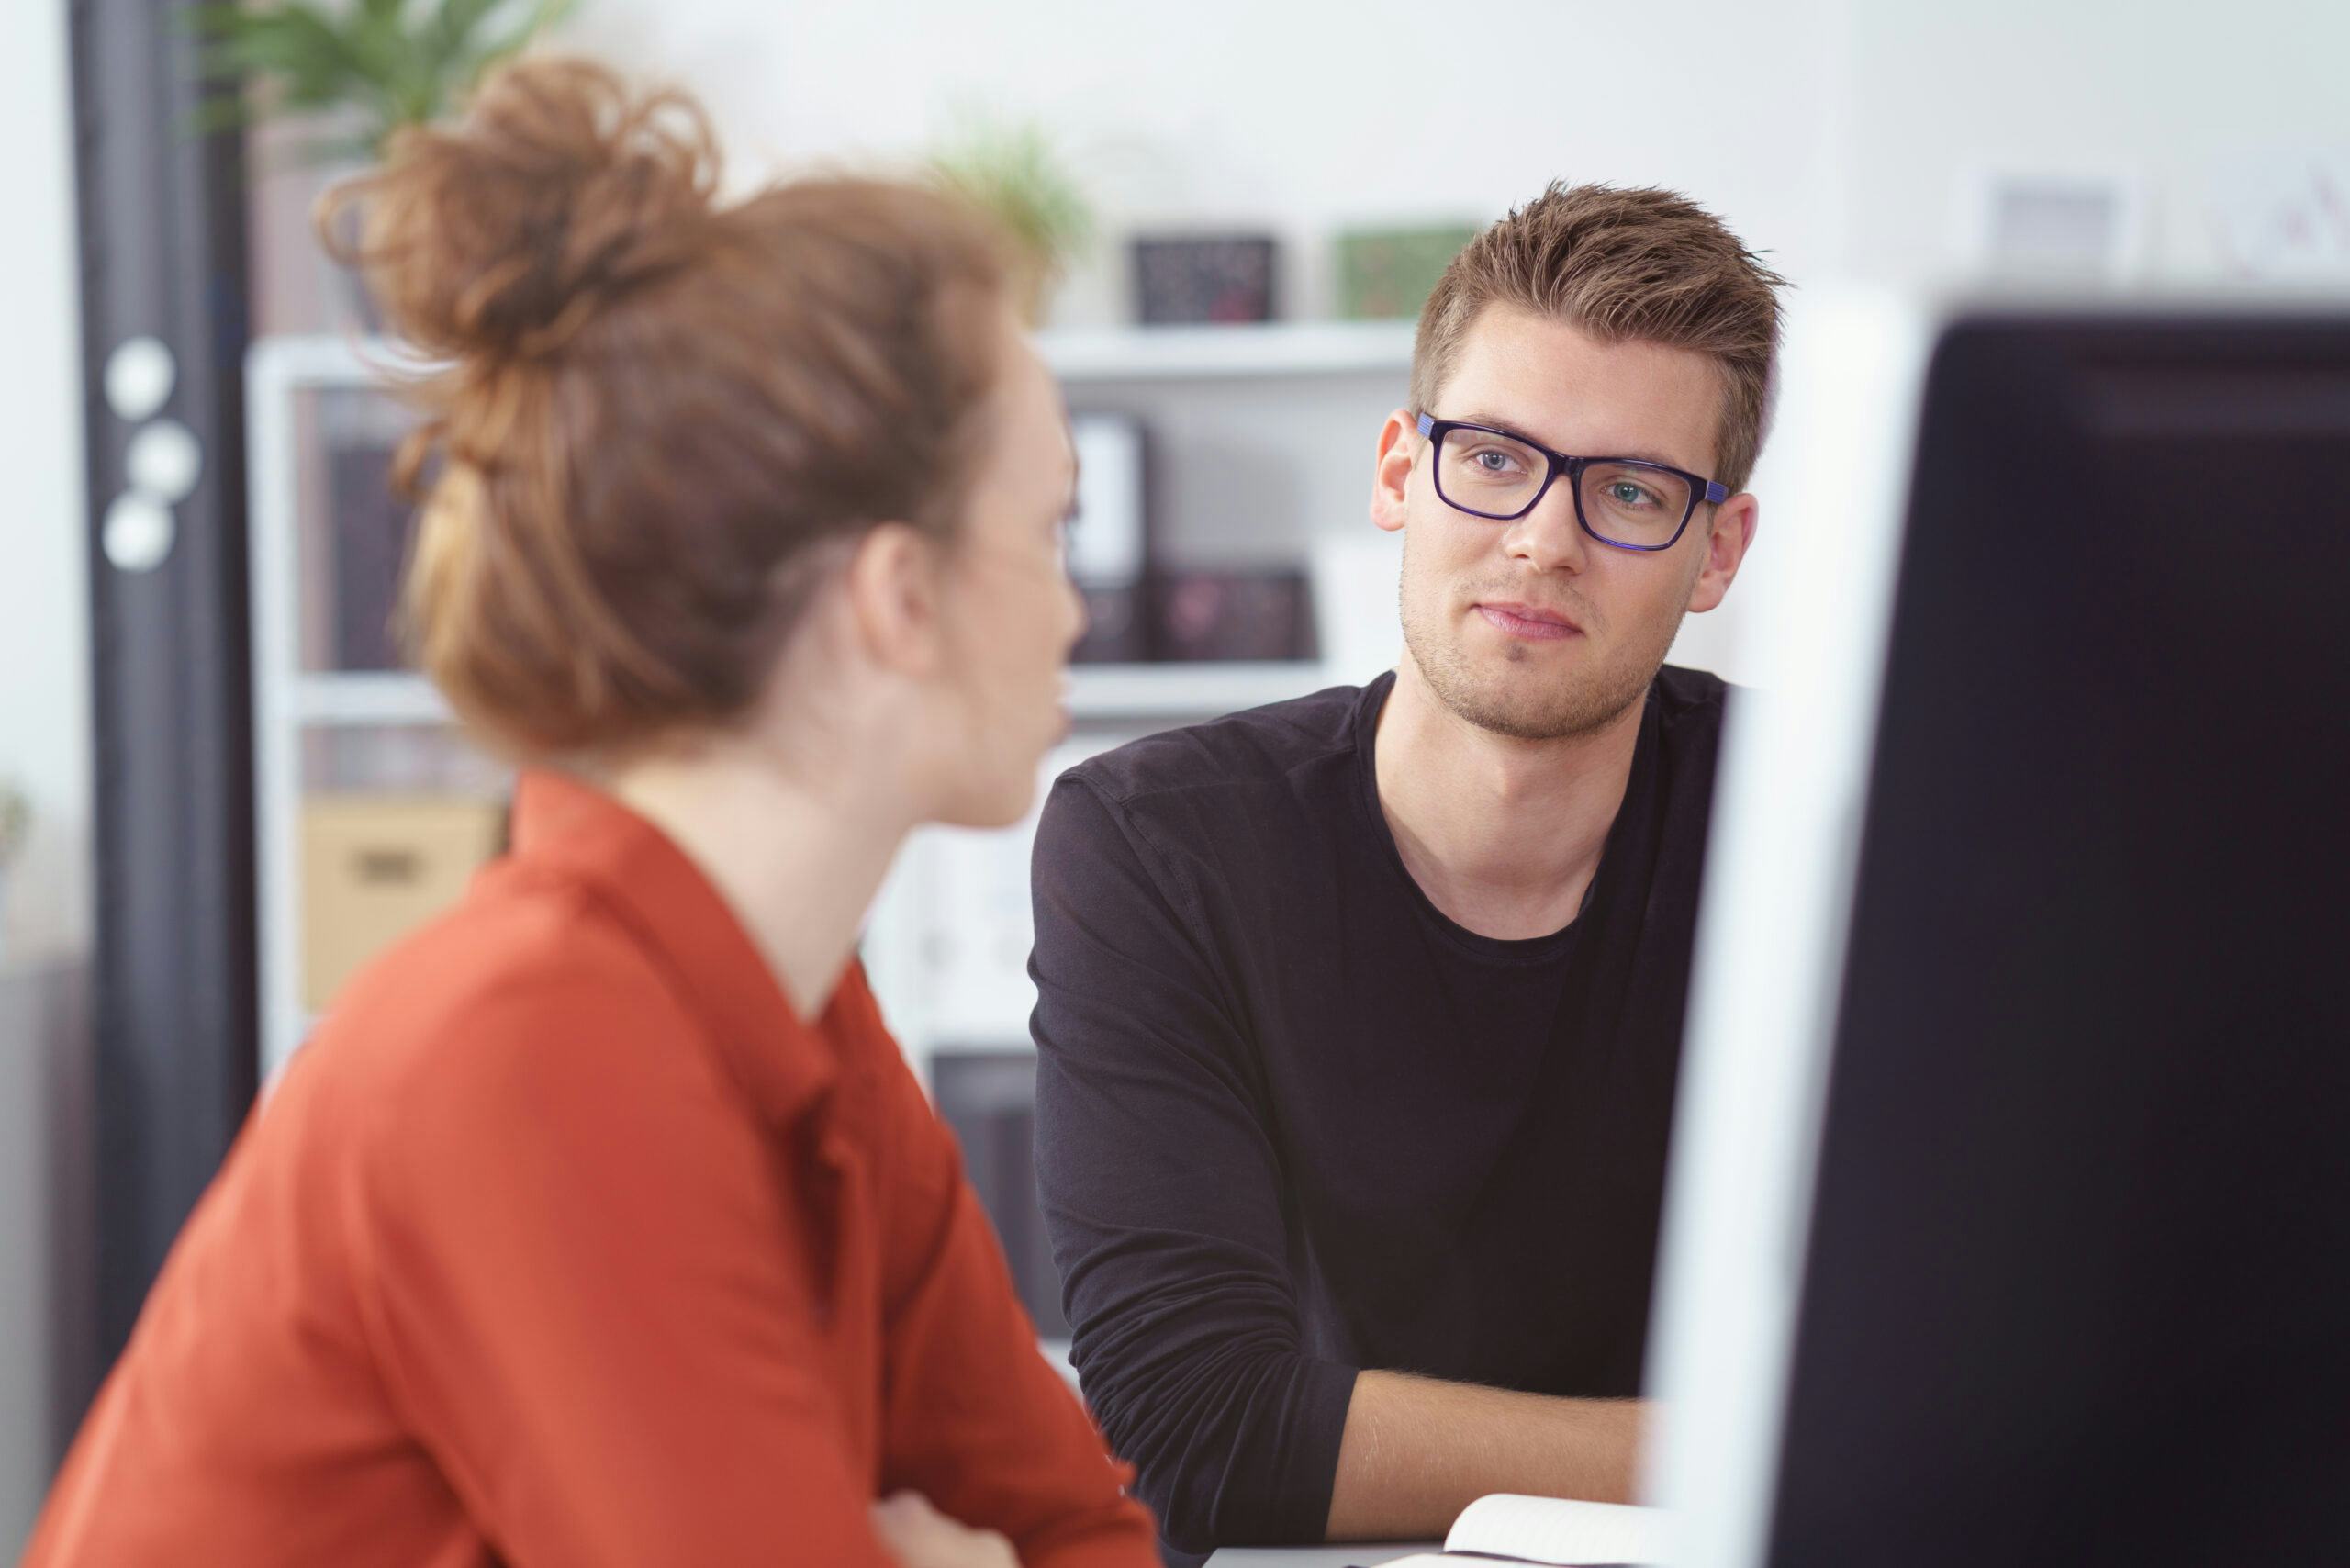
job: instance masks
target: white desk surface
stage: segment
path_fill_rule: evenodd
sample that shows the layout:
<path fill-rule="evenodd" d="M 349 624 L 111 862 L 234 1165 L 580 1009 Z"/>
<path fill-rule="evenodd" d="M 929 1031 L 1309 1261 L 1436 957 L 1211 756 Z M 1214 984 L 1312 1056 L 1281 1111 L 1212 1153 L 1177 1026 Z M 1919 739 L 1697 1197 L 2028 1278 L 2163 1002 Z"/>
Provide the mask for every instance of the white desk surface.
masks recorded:
<path fill-rule="evenodd" d="M 1441 1552 L 1441 1542 L 1415 1543 L 1360 1543 L 1334 1546 L 1282 1548 L 1230 1548 L 1218 1551 L 1208 1559 L 1207 1568 L 1368 1568 L 1417 1552 Z"/>

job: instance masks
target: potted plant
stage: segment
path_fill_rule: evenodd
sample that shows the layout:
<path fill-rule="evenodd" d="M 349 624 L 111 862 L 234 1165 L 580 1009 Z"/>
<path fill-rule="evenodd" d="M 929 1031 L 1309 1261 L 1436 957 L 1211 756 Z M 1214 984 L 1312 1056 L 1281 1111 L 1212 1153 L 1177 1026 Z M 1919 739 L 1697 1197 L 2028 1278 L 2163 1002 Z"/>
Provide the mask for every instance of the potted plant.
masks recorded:
<path fill-rule="evenodd" d="M 1014 245 L 1014 294 L 1030 326 L 1040 324 L 1052 290 L 1079 250 L 1091 239 L 1095 224 L 1091 204 L 1051 136 L 1033 121 L 1006 121 L 978 113 L 966 113 L 955 131 L 929 161 L 928 173 L 941 185 L 972 202 L 999 223 Z"/>
<path fill-rule="evenodd" d="M 259 0 L 253 4 L 207 4 L 191 8 L 187 24 L 201 41 L 202 67 L 207 78 L 241 87 L 209 101 L 197 127 L 207 132 L 287 120 L 302 122 L 309 132 L 293 149 L 300 163 L 353 166 L 379 160 L 393 134 L 403 127 L 431 122 L 450 113 L 489 68 L 515 54 L 571 11 L 576 0 Z M 373 304 L 347 273 L 360 317 L 371 330 L 378 324 Z M 309 250 L 306 235 L 288 246 Z"/>
<path fill-rule="evenodd" d="M 274 0 L 267 5 L 211 4 L 193 8 L 189 24 L 205 41 L 204 62 L 207 76 L 241 82 L 248 91 L 221 101 L 207 129 L 222 129 L 285 116 L 339 118 L 347 129 L 312 141 L 311 156 L 379 159 L 392 133 L 405 126 L 427 123 L 444 116 L 488 68 L 518 52 L 571 9 L 576 0 Z"/>

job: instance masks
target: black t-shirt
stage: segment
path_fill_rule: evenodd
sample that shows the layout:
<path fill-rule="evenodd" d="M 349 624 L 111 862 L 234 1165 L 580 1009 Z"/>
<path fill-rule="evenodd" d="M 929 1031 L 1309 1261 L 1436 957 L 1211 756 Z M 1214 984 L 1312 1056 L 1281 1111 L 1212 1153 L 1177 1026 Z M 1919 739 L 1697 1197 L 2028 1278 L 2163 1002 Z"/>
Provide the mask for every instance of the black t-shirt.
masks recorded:
<path fill-rule="evenodd" d="M 1142 740 L 1081 764 L 1058 781 L 1045 807 L 1035 855 L 1038 1180 L 1086 1397 L 1175 1548 L 1320 1540 L 1355 1370 L 1374 1367 L 1561 1395 L 1629 1396 L 1639 1391 L 1698 885 L 1726 688 L 1714 676 L 1666 667 L 1649 692 L 1627 790 L 1582 914 L 1561 933 L 1502 941 L 1468 932 L 1435 908 L 1404 866 L 1377 800 L 1372 747 L 1393 675 Z"/>

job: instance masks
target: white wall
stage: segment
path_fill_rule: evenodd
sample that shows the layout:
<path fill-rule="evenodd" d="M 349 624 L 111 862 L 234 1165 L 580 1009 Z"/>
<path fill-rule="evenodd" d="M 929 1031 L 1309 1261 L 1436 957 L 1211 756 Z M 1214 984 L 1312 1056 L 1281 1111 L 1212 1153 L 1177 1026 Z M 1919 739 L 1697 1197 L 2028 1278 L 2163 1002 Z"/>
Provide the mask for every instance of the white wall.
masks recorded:
<path fill-rule="evenodd" d="M 596 0 L 569 29 L 569 40 L 594 53 L 688 84 L 712 109 L 738 184 L 816 163 L 906 164 L 951 129 L 968 106 L 1035 118 L 1055 130 L 1099 199 L 1103 238 L 1058 297 L 1055 320 L 1080 325 L 1129 319 L 1123 238 L 1137 230 L 1228 223 L 1273 231 L 1284 241 L 1283 316 L 1330 313 L 1329 235 L 1348 226 L 1493 219 L 1555 178 L 1665 185 L 1697 195 L 1787 274 L 1812 277 L 1839 264 L 1849 162 L 1839 136 L 1840 73 L 1852 29 L 1834 0 L 1763 6 L 1724 0 L 1642 7 L 1585 0 L 1494 0 L 1468 10 L 1383 0 L 1268 6 L 1211 0 L 1172 7 L 1018 0 L 980 8 L 892 0 L 842 6 L 776 6 L 767 0 Z M 1677 656 L 1735 674 L 1738 600 L 1691 626 Z M 1299 520 L 1308 533 L 1370 527 L 1352 498 L 1344 515 Z M 1363 475 L 1345 494 L 1366 497 L 1376 411 L 1344 450 L 1362 452 Z M 1300 418 L 1304 430 L 1326 440 L 1328 421 Z"/>
<path fill-rule="evenodd" d="M 1955 205 L 1973 170 L 1984 165 L 2109 169 L 2140 181 L 2149 207 L 2146 276 L 2156 281 L 2201 285 L 2229 277 L 2217 214 L 2228 189 L 2262 171 L 2306 168 L 2313 155 L 2350 153 L 2350 95 L 2343 73 L 2350 55 L 2350 6 L 2310 0 L 2233 0 L 2223 7 L 2169 0 L 1982 0 L 1958 6 L 1852 2 L 1852 177 L 1857 205 L 1850 264 L 1862 274 L 1897 281 L 1945 274 Z"/>
<path fill-rule="evenodd" d="M 28 1529 L 50 1473 L 51 1380 L 61 1360 L 56 1310 L 74 1298 L 56 1271 L 53 1230 L 72 1206 L 60 1186 L 60 1079 L 78 1059 L 83 1014 L 66 1002 L 89 946 L 88 655 L 74 214 L 70 170 L 64 6 L 33 3 L 16 7 L 0 105 L 10 156 L 0 160 L 0 203 L 13 231 L 0 250 L 0 472 L 8 476 L 8 504 L 0 510 L 0 771 L 29 790 L 36 813 L 36 836 L 0 907 L 0 1557 L 11 1557 Z"/>
<path fill-rule="evenodd" d="M 0 120 L 10 131 L 11 156 L 0 160 L 0 212 L 8 213 L 13 233 L 0 251 L 0 319 L 6 321 L 6 354 L 0 354 L 0 472 L 8 476 L 8 504 L 0 510 L 0 776 L 14 777 L 34 798 L 37 840 L 0 910 L 0 958 L 37 957 L 85 946 L 89 929 L 86 841 L 90 796 L 87 598 L 75 239 L 62 6 L 31 5 L 13 29 Z"/>
<path fill-rule="evenodd" d="M 1100 197 L 1107 241 L 1062 294 L 1057 319 L 1079 324 L 1125 319 L 1124 233 L 1155 224 L 1226 221 L 1271 229 L 1288 243 L 1285 315 L 1327 313 L 1326 236 L 1350 223 L 1494 217 L 1554 177 L 1671 185 L 1708 204 L 1806 292 L 1831 296 L 1844 281 L 1927 286 L 1967 274 L 1969 196 L 1984 170 L 2109 172 L 2135 180 L 2145 215 L 2144 278 L 2204 283 L 2228 272 L 2213 206 L 2239 166 L 2291 168 L 2331 148 L 2350 180 L 2350 112 L 2338 73 L 2350 53 L 2350 6 L 2243 0 L 2221 13 L 2185 1 L 1994 0 L 1952 8 L 1907 0 L 1496 1 L 1459 8 L 1410 0 L 1198 0 L 1175 7 L 1005 0 L 983 8 L 915 0 L 867 0 L 855 6 L 776 6 L 772 0 L 590 0 L 568 34 L 582 48 L 689 84 L 711 106 L 741 181 L 814 162 L 910 160 L 944 132 L 965 104 L 1035 118 L 1059 132 Z M 1724 610 L 1690 622 L 1674 656 L 1738 675 L 1740 603 L 1768 589 L 1774 526 L 1766 465 L 1761 554 Z"/>
<path fill-rule="evenodd" d="M 1824 262 L 1818 218 L 1837 173 L 1820 142 L 1820 61 L 1830 57 L 1821 0 L 1770 7 L 1725 0 L 1653 7 L 1571 0 L 1493 0 L 1470 9 L 1379 0 L 1270 5 L 1222 0 L 1148 6 L 1017 0 L 979 7 L 902 0 L 868 0 L 853 6 L 775 6 L 771 0 L 592 0 L 569 32 L 581 45 L 641 70 L 676 74 L 706 98 L 745 173 L 815 161 L 912 155 L 946 129 L 965 103 L 1035 118 L 1063 135 L 1101 196 L 1107 228 L 1226 221 L 1267 226 L 1291 241 L 1291 315 L 1327 313 L 1322 238 L 1344 224 L 1419 218 L 1489 220 L 1554 177 L 1671 185 L 1703 194 L 1750 240 L 1800 272 Z M 1115 252 L 1065 303 L 1071 320 L 1117 316 Z"/>

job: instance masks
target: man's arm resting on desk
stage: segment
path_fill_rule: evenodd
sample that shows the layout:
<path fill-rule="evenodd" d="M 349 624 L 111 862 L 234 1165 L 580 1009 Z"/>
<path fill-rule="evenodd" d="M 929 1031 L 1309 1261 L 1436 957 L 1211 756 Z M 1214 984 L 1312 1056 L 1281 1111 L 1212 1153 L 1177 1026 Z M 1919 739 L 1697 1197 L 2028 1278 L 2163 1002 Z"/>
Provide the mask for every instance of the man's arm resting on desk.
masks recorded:
<path fill-rule="evenodd" d="M 1345 1420 L 1327 1527 L 1329 1540 L 1440 1538 L 1469 1502 L 1497 1491 L 1617 1503 L 1631 1499 L 1639 1441 L 1649 1406 L 1640 1401 L 1561 1398 L 1436 1381 L 1395 1372 L 1368 1370 L 1358 1374 Z"/>

